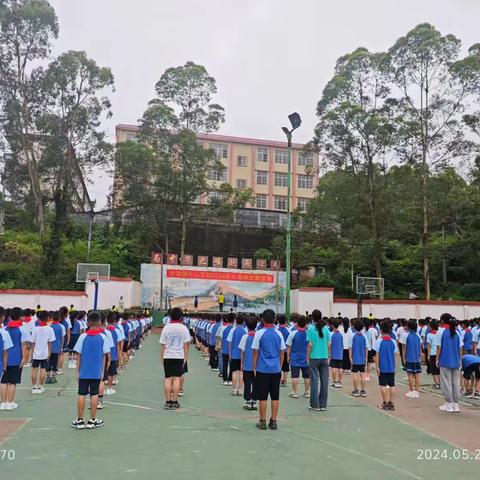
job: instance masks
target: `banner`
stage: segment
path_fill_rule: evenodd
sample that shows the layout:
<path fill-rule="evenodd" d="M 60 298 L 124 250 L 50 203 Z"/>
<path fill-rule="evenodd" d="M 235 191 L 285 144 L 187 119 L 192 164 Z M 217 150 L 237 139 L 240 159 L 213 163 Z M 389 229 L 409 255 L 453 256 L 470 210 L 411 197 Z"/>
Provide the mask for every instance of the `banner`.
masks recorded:
<path fill-rule="evenodd" d="M 223 268 L 223 257 L 217 257 L 215 255 L 212 259 L 212 266 L 215 268 Z"/>
<path fill-rule="evenodd" d="M 167 265 L 177 265 L 178 263 L 178 255 L 176 254 L 168 254 L 167 257 Z"/>
<path fill-rule="evenodd" d="M 253 269 L 253 263 L 252 259 L 244 258 L 242 260 L 242 269 L 251 270 Z"/>
<path fill-rule="evenodd" d="M 208 256 L 198 256 L 197 259 L 197 265 L 200 267 L 208 267 Z"/>
<path fill-rule="evenodd" d="M 151 263 L 154 264 L 162 264 L 163 262 L 163 254 L 158 252 L 152 252 L 151 257 Z"/>
<path fill-rule="evenodd" d="M 194 279 L 217 280 L 237 281 L 246 282 L 253 282 L 274 283 L 274 275 L 270 274 L 252 273 L 222 272 L 206 270 L 194 270 L 172 269 L 167 269 L 167 278 L 179 278 Z"/>
<path fill-rule="evenodd" d="M 227 268 L 233 269 L 237 269 L 238 267 L 238 258 L 232 257 L 228 257 L 227 262 Z"/>
<path fill-rule="evenodd" d="M 256 262 L 256 269 L 259 270 L 265 270 L 267 267 L 267 261 L 262 259 L 257 259 Z"/>
<path fill-rule="evenodd" d="M 181 259 L 181 265 L 184 266 L 193 266 L 193 255 L 184 254 Z"/>

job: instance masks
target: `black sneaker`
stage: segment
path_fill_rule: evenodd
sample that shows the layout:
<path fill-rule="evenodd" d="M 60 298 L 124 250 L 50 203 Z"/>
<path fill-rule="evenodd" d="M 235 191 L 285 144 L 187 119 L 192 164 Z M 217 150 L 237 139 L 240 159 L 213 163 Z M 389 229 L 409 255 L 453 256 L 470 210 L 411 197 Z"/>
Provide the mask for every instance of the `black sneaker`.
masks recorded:
<path fill-rule="evenodd" d="M 170 401 L 166 401 L 165 406 L 164 404 L 164 409 L 167 410 L 171 410 L 172 408 L 172 402 Z"/>
<path fill-rule="evenodd" d="M 261 430 L 267 430 L 267 427 L 266 420 L 258 420 L 260 421 L 256 424 L 256 428 L 257 428 Z"/>
<path fill-rule="evenodd" d="M 175 410 L 179 409 L 181 407 L 179 403 L 177 402 L 179 401 L 172 401 L 171 404 L 171 408 Z"/>
<path fill-rule="evenodd" d="M 104 425 L 104 421 L 99 419 L 90 419 L 87 423 L 86 428 L 89 429 L 93 429 L 101 427 Z"/>
<path fill-rule="evenodd" d="M 355 397 L 359 397 L 360 395 L 359 391 L 356 389 L 352 391 L 351 394 L 351 395 Z"/>
<path fill-rule="evenodd" d="M 380 408 L 384 410 L 389 410 L 389 407 L 388 402 L 383 402 L 381 406 L 380 404 Z"/>
<path fill-rule="evenodd" d="M 393 411 L 395 410 L 394 403 L 392 402 L 388 402 L 388 409 L 389 411 Z"/>
<path fill-rule="evenodd" d="M 360 396 L 362 397 L 366 397 L 367 395 L 366 390 L 361 390 L 360 392 Z"/>
<path fill-rule="evenodd" d="M 276 430 L 278 429 L 277 424 L 278 423 L 274 420 L 270 419 L 269 423 L 268 424 L 268 428 L 271 430 Z"/>
<path fill-rule="evenodd" d="M 252 402 L 251 405 L 251 410 L 256 410 L 254 411 L 258 410 L 258 408 L 256 402 Z"/>
<path fill-rule="evenodd" d="M 83 419 L 77 419 L 71 423 L 71 427 L 72 427 L 76 429 L 83 429 L 85 428 L 85 424 Z"/>

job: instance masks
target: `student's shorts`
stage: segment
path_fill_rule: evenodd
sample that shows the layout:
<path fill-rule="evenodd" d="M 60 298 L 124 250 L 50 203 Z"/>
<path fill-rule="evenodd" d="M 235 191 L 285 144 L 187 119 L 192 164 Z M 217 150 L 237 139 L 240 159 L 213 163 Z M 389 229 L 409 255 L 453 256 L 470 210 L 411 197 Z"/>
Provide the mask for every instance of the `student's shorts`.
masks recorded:
<path fill-rule="evenodd" d="M 68 344 L 68 350 L 69 352 L 73 352 L 74 350 L 74 348 L 80 335 L 78 334 L 71 334 L 70 340 Z"/>
<path fill-rule="evenodd" d="M 183 375 L 184 365 L 184 359 L 164 359 L 164 370 L 165 378 L 177 377 L 181 377 Z"/>
<path fill-rule="evenodd" d="M 340 359 L 331 359 L 330 361 L 330 365 L 328 365 L 332 368 L 341 369 L 343 368 L 343 359 L 339 360 Z"/>
<path fill-rule="evenodd" d="M 33 359 L 32 362 L 32 368 L 34 368 L 47 369 L 49 364 L 48 359 L 44 359 L 40 360 L 41 359 Z"/>
<path fill-rule="evenodd" d="M 290 368 L 289 362 L 287 361 L 287 357 L 285 354 L 281 369 L 282 372 L 289 372 Z"/>
<path fill-rule="evenodd" d="M 7 366 L 2 376 L 1 381 L 2 384 L 20 384 L 21 382 L 22 368 L 21 370 L 20 366 L 16 365 L 17 366 Z"/>
<path fill-rule="evenodd" d="M 473 350 L 472 348 L 468 348 L 468 349 L 464 347 L 464 354 L 473 354 Z"/>
<path fill-rule="evenodd" d="M 99 394 L 100 379 L 79 379 L 78 388 L 78 395 L 83 396 L 90 394 L 90 396 L 95 396 Z"/>
<path fill-rule="evenodd" d="M 188 362 L 185 362 L 183 366 L 182 375 L 186 374 L 187 372 L 188 374 Z"/>
<path fill-rule="evenodd" d="M 395 373 L 391 372 L 393 373 L 380 373 L 379 376 L 379 385 L 383 387 L 389 386 L 390 387 L 395 387 Z"/>
<path fill-rule="evenodd" d="M 258 400 L 263 401 L 268 400 L 268 396 L 273 401 L 279 400 L 280 392 L 280 387 L 281 373 L 265 373 L 257 372 L 255 381 L 256 391 L 258 396 Z"/>
<path fill-rule="evenodd" d="M 300 376 L 300 371 L 302 374 L 302 378 L 304 379 L 308 379 L 310 378 L 309 373 L 309 367 L 305 367 L 291 366 L 291 378 L 294 379 L 298 379 Z"/>
<path fill-rule="evenodd" d="M 230 369 L 232 373 L 236 371 L 240 371 L 241 369 L 241 360 L 239 359 L 231 359 L 230 362 Z"/>
<path fill-rule="evenodd" d="M 473 364 L 475 365 L 470 365 L 470 366 L 463 370 L 463 375 L 464 379 L 469 380 L 472 378 L 472 374 L 475 373 L 475 377 L 476 379 L 480 379 L 480 364 Z"/>
<path fill-rule="evenodd" d="M 110 363 L 107 373 L 108 376 L 113 376 L 117 375 L 117 360 L 112 360 Z"/>
<path fill-rule="evenodd" d="M 419 362 L 408 362 L 407 360 L 406 365 L 406 369 L 407 373 L 412 374 L 418 374 L 422 372 L 421 363 Z"/>
<path fill-rule="evenodd" d="M 430 371 L 431 375 L 439 375 L 440 373 L 438 365 L 437 367 L 436 359 L 436 355 L 431 355 L 429 358 Z"/>
<path fill-rule="evenodd" d="M 351 370 L 352 373 L 364 373 L 365 371 L 365 365 L 357 364 L 353 364 Z"/>
<path fill-rule="evenodd" d="M 123 344 L 122 351 L 125 353 L 127 353 L 130 348 L 129 341 L 127 340 L 125 340 Z"/>
<path fill-rule="evenodd" d="M 58 369 L 58 365 L 59 353 L 51 353 L 48 364 L 47 369 L 49 372 L 52 371 L 56 372 Z"/>
<path fill-rule="evenodd" d="M 376 351 L 372 349 L 373 350 L 368 350 L 367 357 L 368 364 L 369 363 L 374 363 L 375 359 Z"/>

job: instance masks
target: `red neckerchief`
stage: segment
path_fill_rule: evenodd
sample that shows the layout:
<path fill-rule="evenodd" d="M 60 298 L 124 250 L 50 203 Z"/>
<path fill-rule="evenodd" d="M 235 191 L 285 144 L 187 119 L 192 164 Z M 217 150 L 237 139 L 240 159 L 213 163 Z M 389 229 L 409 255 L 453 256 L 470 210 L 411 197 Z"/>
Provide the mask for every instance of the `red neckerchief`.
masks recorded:
<path fill-rule="evenodd" d="M 103 329 L 99 328 L 97 329 L 90 329 L 86 331 L 86 334 L 90 336 L 93 336 L 101 334 L 103 331 Z"/>
<path fill-rule="evenodd" d="M 465 330 L 465 334 L 466 333 L 471 331 L 470 328 L 466 328 Z"/>
<path fill-rule="evenodd" d="M 54 321 L 53 319 L 52 324 L 59 324 L 62 322 L 55 320 Z"/>
<path fill-rule="evenodd" d="M 25 323 L 29 323 L 32 319 L 33 318 L 29 316 L 25 316 L 23 319 L 24 324 Z"/>
<path fill-rule="evenodd" d="M 430 332 L 428 333 L 432 334 L 436 334 L 437 332 L 437 330 L 430 330 Z"/>
<path fill-rule="evenodd" d="M 441 328 L 448 329 L 450 328 L 450 325 L 446 324 L 443 324 L 441 327 Z"/>
<path fill-rule="evenodd" d="M 39 321 L 39 326 L 44 327 L 44 326 L 48 326 L 48 322 L 46 321 Z"/>
<path fill-rule="evenodd" d="M 250 331 L 246 334 L 248 334 L 248 336 L 252 337 L 253 335 L 254 337 L 256 332 L 254 331 Z"/>
<path fill-rule="evenodd" d="M 388 341 L 391 340 L 391 336 L 387 335 L 383 336 L 382 335 L 382 340 Z"/>
<path fill-rule="evenodd" d="M 115 326 L 113 326 L 109 325 L 108 327 L 107 325 L 107 329 L 111 331 L 115 330 Z"/>
<path fill-rule="evenodd" d="M 124 325 L 124 324 L 128 324 L 128 321 L 126 320 L 122 320 L 121 324 Z"/>
<path fill-rule="evenodd" d="M 306 328 L 304 328 L 296 327 L 296 330 L 300 332 L 302 332 L 306 331 Z"/>
<path fill-rule="evenodd" d="M 170 323 L 175 323 L 179 324 L 177 323 L 182 323 L 182 320 L 170 320 Z"/>
<path fill-rule="evenodd" d="M 266 328 L 274 328 L 275 325 L 273 324 L 264 324 L 263 327 Z"/>
<path fill-rule="evenodd" d="M 10 320 L 7 325 L 7 328 L 20 328 L 22 325 L 22 321 L 18 320 L 16 321 Z"/>
<path fill-rule="evenodd" d="M 226 327 L 228 324 L 229 323 L 224 322 L 223 321 L 222 326 Z"/>

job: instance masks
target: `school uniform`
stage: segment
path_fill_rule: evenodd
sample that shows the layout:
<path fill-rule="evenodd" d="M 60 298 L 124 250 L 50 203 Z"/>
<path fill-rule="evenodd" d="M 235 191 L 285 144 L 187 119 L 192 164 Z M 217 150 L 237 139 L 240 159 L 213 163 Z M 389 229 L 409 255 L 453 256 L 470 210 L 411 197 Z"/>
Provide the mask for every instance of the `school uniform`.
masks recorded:
<path fill-rule="evenodd" d="M 31 341 L 34 345 L 34 348 L 32 358 L 32 368 L 48 369 L 49 351 L 49 343 L 53 343 L 56 339 L 54 331 L 49 325 L 45 324 L 37 326 L 34 329 L 31 337 Z"/>
<path fill-rule="evenodd" d="M 255 331 L 250 331 L 244 334 L 241 339 L 239 344 L 239 348 L 243 353 L 243 370 L 244 392 L 244 398 L 246 402 L 253 402 L 257 400 L 257 397 L 255 385 L 255 377 L 253 369 L 252 347 Z"/>
<path fill-rule="evenodd" d="M 406 368 L 407 373 L 412 374 L 418 374 L 422 372 L 421 365 L 421 345 L 422 341 L 420 335 L 416 332 L 410 332 L 407 333 L 405 346 L 406 350 L 405 360 Z"/>
<path fill-rule="evenodd" d="M 232 373 L 241 370 L 241 355 L 242 351 L 240 350 L 239 345 L 241 338 L 246 334 L 245 329 L 242 324 L 231 329 L 227 338 L 229 345 L 230 368 Z"/>
<path fill-rule="evenodd" d="M 110 361 L 109 366 L 107 372 L 107 376 L 113 376 L 117 375 L 118 357 L 118 333 L 116 327 L 112 325 L 107 326 L 107 331 L 111 333 L 112 339 L 112 343 L 110 350 Z"/>
<path fill-rule="evenodd" d="M 438 344 L 441 350 L 438 361 L 440 369 L 440 383 L 443 395 L 447 403 L 458 403 L 460 395 L 460 365 L 461 367 L 460 350 L 462 343 L 459 333 L 455 331 L 452 336 L 449 328 L 443 328 L 436 333 L 439 339 Z"/>
<path fill-rule="evenodd" d="M 278 326 L 278 331 L 282 334 L 285 344 L 288 338 L 290 333 L 290 329 L 285 325 L 281 325 L 283 326 Z M 282 365 L 282 369 L 281 367 L 282 372 L 289 372 L 290 368 L 290 366 L 286 355 L 285 354 L 284 359 Z"/>
<path fill-rule="evenodd" d="M 46 371 L 52 372 L 50 371 L 56 372 L 58 368 L 58 364 L 59 356 L 62 351 L 63 345 L 63 341 L 66 332 L 64 326 L 58 321 L 54 321 L 49 327 L 53 329 L 55 336 L 55 341 L 52 342 L 51 353 L 48 366 Z"/>
<path fill-rule="evenodd" d="M 222 369 L 223 381 L 225 382 L 229 381 L 230 383 L 232 380 L 231 370 L 230 368 L 229 347 L 228 338 L 229 334 L 233 327 L 232 325 L 229 324 L 223 329 L 222 334 L 222 345 L 221 349 L 222 353 L 222 363 L 223 371 Z"/>
<path fill-rule="evenodd" d="M 74 348 L 75 351 L 80 354 L 80 363 L 78 389 L 78 395 L 83 396 L 87 395 L 94 396 L 98 395 L 100 383 L 104 371 L 105 355 L 110 352 L 110 347 L 106 340 L 106 336 L 102 335 L 103 329 L 91 329 L 86 332 L 81 334 Z"/>
<path fill-rule="evenodd" d="M 461 359 L 463 376 L 466 380 L 470 381 L 474 373 L 476 379 L 480 378 L 480 357 L 471 354 L 463 355 Z"/>
<path fill-rule="evenodd" d="M 463 340 L 463 350 L 465 354 L 472 354 L 473 352 L 473 336 L 472 332 L 469 327 L 463 330 L 462 342 Z"/>
<path fill-rule="evenodd" d="M 4 371 L 3 358 L 3 352 L 7 351 L 13 347 L 13 343 L 11 339 L 10 335 L 5 329 L 1 328 L 0 331 L 0 372 L 4 373 L 2 372 Z"/>
<path fill-rule="evenodd" d="M 292 379 L 298 379 L 301 371 L 303 379 L 310 379 L 307 356 L 307 347 L 308 345 L 306 328 L 298 328 L 294 331 L 290 332 L 285 343 L 287 347 L 290 347 L 290 366 Z"/>
<path fill-rule="evenodd" d="M 218 353 L 216 350 L 216 336 L 217 332 L 221 326 L 221 324 L 219 321 L 213 323 L 209 338 L 209 364 L 211 369 L 214 370 L 218 369 Z"/>
<path fill-rule="evenodd" d="M 20 366 L 23 357 L 22 344 L 30 340 L 30 336 L 28 332 L 22 328 L 22 321 L 10 321 L 7 325 L 5 331 L 9 334 L 12 345 L 8 350 L 7 355 L 7 361 L 6 368 L 2 375 L 1 382 L 3 384 L 20 384 L 21 382 L 22 369 Z"/>
<path fill-rule="evenodd" d="M 180 377 L 184 374 L 184 362 L 185 364 L 184 347 L 184 343 L 190 343 L 191 339 L 188 328 L 180 322 L 174 321 L 170 321 L 170 323 L 164 327 L 160 336 L 159 343 L 165 346 L 163 361 L 165 378 Z"/>
<path fill-rule="evenodd" d="M 429 373 L 432 375 L 439 375 L 440 371 L 437 365 L 436 355 L 437 351 L 437 330 L 431 330 L 427 333 L 426 340 L 428 352 L 429 364 Z"/>
<path fill-rule="evenodd" d="M 351 369 L 352 373 L 365 373 L 366 357 L 367 347 L 367 343 L 365 335 L 361 332 L 355 332 L 351 337 L 350 347 L 352 351 L 352 367 Z"/>
<path fill-rule="evenodd" d="M 330 367 L 333 368 L 342 369 L 343 367 L 344 338 L 344 337 L 340 331 L 334 331 L 331 335 L 331 350 Z"/>
<path fill-rule="evenodd" d="M 384 335 L 377 339 L 373 347 L 373 348 L 377 353 L 378 357 L 379 375 L 379 385 L 382 387 L 395 387 L 395 354 L 398 350 L 397 344 L 394 339 L 392 339 L 390 335 Z"/>
<path fill-rule="evenodd" d="M 375 327 L 371 326 L 366 332 L 367 348 L 368 348 L 367 357 L 367 362 L 370 363 L 374 363 L 375 359 L 375 355 L 376 353 L 373 347 L 376 341 L 378 336 L 378 332 Z"/>
<path fill-rule="evenodd" d="M 255 333 L 252 344 L 252 349 L 258 351 L 258 355 L 256 369 L 256 387 L 259 401 L 266 401 L 270 395 L 272 401 L 279 400 L 280 391 L 281 369 L 280 361 L 281 353 L 286 350 L 285 342 L 281 333 L 273 327 L 275 325 L 265 324 L 263 328 Z"/>
<path fill-rule="evenodd" d="M 68 351 L 73 353 L 74 347 L 81 333 L 81 325 L 80 320 L 76 319 L 73 321 L 73 325 L 71 325 L 70 335 L 70 339 L 68 345 Z"/>

